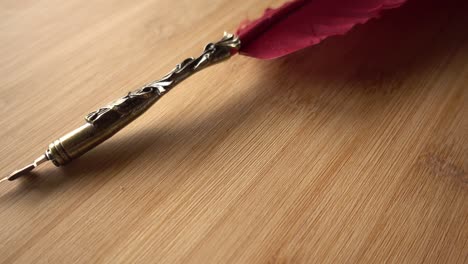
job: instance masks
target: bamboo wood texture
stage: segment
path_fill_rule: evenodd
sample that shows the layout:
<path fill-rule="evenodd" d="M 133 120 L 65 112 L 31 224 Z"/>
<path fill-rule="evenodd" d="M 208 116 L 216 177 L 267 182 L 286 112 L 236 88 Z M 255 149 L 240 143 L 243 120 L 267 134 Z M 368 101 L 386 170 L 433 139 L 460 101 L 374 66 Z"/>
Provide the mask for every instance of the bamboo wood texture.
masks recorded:
<path fill-rule="evenodd" d="M 278 60 L 262 61 L 240 56 L 196 74 L 169 93 L 142 117 L 104 144 L 66 167 L 43 166 L 33 176 L 0 185 L 0 263 L 376 263 L 468 263 L 467 89 L 468 81 L 468 6 L 466 1 L 434 1 L 413 0 L 400 9 L 387 12 L 382 18 L 356 28 L 350 34 L 327 40 L 319 45 Z M 220 38 L 223 30 L 234 30 L 241 19 L 258 16 L 268 5 L 278 5 L 280 1 L 180 1 L 158 0 L 127 1 L 119 0 L 79 1 L 38 0 L 32 1 L 3 0 L 0 4 L 0 114 L 0 173 L 5 176 L 43 153 L 48 143 L 81 124 L 86 114 L 144 84 L 161 77 L 186 57 L 198 55 L 206 43 Z"/>

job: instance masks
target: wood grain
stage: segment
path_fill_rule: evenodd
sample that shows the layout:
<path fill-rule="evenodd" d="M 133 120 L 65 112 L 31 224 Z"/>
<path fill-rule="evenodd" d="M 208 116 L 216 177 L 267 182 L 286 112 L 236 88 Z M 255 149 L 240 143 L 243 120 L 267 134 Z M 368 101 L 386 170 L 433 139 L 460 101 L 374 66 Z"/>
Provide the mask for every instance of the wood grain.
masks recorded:
<path fill-rule="evenodd" d="M 103 145 L 69 165 L 58 169 L 49 164 L 26 178 L 0 185 L 0 263 L 370 263 L 468 263 L 468 199 L 467 152 L 468 10 L 467 1 L 412 0 L 401 9 L 386 12 L 382 18 L 356 28 L 350 34 L 327 40 L 319 45 L 275 61 L 261 61 L 241 56 L 197 74 L 172 91 L 143 116 Z M 233 30 L 242 19 L 258 15 L 266 7 L 281 1 L 235 1 L 103 0 L 93 1 L 23 0 L 3 0 L 0 4 L 0 115 L 0 173 L 5 175 L 39 156 L 51 141 L 81 124 L 86 114 L 151 80 L 158 79 L 184 58 L 198 54 L 207 42 L 218 39 L 224 30 Z"/>

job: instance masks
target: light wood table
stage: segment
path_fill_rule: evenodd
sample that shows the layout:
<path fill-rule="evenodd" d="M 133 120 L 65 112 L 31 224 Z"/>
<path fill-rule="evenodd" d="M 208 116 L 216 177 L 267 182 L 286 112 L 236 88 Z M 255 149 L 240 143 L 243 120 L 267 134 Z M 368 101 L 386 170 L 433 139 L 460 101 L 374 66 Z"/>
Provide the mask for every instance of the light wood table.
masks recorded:
<path fill-rule="evenodd" d="M 65 167 L 43 166 L 35 174 L 13 182 L 3 182 L 0 187 L 0 263 L 7 263 L 321 263 L 468 263 L 468 179 L 467 172 L 468 1 L 413 0 L 401 9 L 389 11 L 380 19 L 358 27 L 345 36 L 331 38 L 316 46 L 278 60 L 262 61 L 240 56 L 195 75 L 170 92 L 143 116 L 103 145 Z M 279 1 L 233 1 L 107 0 L 91 1 L 69 0 L 2 0 L 0 6 L 0 141 L 0 173 L 5 176 L 43 153 L 48 143 L 84 122 L 83 116 L 147 82 L 160 78 L 184 58 L 199 54 L 205 44 L 220 38 L 224 29 L 233 31 L 243 18 L 257 16 L 269 5 L 277 6 Z"/>

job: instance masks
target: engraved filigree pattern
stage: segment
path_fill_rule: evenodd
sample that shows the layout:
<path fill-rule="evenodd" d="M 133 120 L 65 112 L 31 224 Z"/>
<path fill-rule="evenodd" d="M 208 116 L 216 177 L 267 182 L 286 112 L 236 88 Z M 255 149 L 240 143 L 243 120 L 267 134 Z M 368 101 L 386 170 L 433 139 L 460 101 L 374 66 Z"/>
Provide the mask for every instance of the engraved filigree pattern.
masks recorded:
<path fill-rule="evenodd" d="M 172 71 L 161 79 L 151 83 L 138 90 L 129 93 L 125 96 L 89 114 L 85 117 L 86 121 L 96 127 L 109 127 L 116 123 L 120 120 L 131 115 L 138 116 L 148 108 L 163 95 L 181 81 L 185 79 L 194 73 L 202 69 L 227 59 L 237 52 L 240 47 L 240 41 L 238 37 L 232 34 L 225 33 L 222 39 L 215 43 L 211 43 L 206 46 L 203 52 L 199 57 L 186 59 L 175 67 Z"/>

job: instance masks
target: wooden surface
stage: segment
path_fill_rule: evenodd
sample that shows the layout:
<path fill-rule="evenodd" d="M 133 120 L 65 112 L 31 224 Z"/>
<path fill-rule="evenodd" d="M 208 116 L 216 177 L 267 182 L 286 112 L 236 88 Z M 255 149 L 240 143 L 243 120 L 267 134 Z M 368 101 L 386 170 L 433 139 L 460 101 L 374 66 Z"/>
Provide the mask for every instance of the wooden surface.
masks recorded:
<path fill-rule="evenodd" d="M 0 186 L 0 263 L 7 263 L 296 263 L 468 263 L 467 89 L 468 81 L 468 6 L 466 1 L 413 0 L 403 8 L 387 12 L 384 17 L 357 28 L 347 35 L 330 39 L 317 46 L 279 60 L 261 61 L 241 56 L 197 74 L 169 93 L 141 118 L 103 145 L 60 170 L 49 164 L 40 168 L 35 174 Z M 224 30 L 234 30 L 241 19 L 258 16 L 268 5 L 278 5 L 279 1 L 236 1 L 102 0 L 98 1 L 4 0 L 0 2 L 0 128 L 0 173 L 5 175 L 38 157 L 51 141 L 83 123 L 84 115 L 142 85 L 163 75 L 184 58 L 198 54 L 207 42 L 218 39 Z"/>

